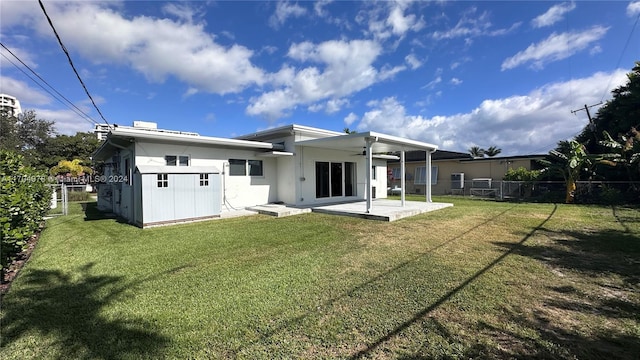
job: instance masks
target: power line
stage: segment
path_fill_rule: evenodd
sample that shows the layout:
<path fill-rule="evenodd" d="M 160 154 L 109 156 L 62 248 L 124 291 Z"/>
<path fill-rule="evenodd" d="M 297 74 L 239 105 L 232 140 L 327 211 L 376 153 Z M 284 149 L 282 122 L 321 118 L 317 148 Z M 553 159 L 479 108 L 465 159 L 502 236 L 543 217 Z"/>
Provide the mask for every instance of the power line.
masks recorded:
<path fill-rule="evenodd" d="M 73 111 L 78 115 L 85 120 L 94 124 L 99 124 L 98 122 L 79 108 L 63 95 L 32 69 L 25 63 L 21 59 L 2 43 L 0 41 L 0 45 L 16 59 L 25 67 L 59 96 L 67 102 L 68 104 L 65 103 L 57 97 L 50 91 L 32 77 L 22 69 L 10 59 L 3 53 L 0 54 L 15 67 L 31 80 L 52 96 L 54 98 Z"/>
<path fill-rule="evenodd" d="M 633 25 L 629 35 L 626 41 L 622 51 L 615 67 L 616 70 L 620 65 L 623 56 L 629 44 L 632 37 L 634 31 L 640 19 L 640 14 L 638 14 L 638 16 L 635 21 Z M 602 101 L 606 95 L 613 79 L 613 74 L 612 74 L 607 85 L 601 98 L 601 103 Z"/>
<path fill-rule="evenodd" d="M 69 53 L 64 45 L 47 12 L 42 1 L 43 0 L 38 0 L 40 6 L 61 47 L 63 51 L 67 57 L 68 61 L 86 93 L 95 108 L 100 116 L 107 125 L 110 125 L 99 109 L 75 67 Z"/>

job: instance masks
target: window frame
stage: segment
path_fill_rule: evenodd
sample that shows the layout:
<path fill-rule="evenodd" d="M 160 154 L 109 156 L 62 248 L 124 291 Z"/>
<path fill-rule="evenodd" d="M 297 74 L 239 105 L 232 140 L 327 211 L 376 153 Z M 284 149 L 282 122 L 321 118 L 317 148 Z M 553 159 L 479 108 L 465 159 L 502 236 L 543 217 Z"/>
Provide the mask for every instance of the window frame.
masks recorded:
<path fill-rule="evenodd" d="M 416 185 L 426 185 L 426 166 L 420 166 L 415 168 L 415 172 L 414 183 Z M 437 185 L 438 166 L 431 166 L 431 185 Z"/>
<path fill-rule="evenodd" d="M 157 184 L 156 182 L 157 188 L 167 188 L 169 187 L 168 174 L 166 173 L 160 173 L 162 174 L 157 174 Z"/>
<path fill-rule="evenodd" d="M 229 176 L 246 176 L 247 174 L 247 170 L 246 159 L 229 159 L 228 164 L 229 162 Z"/>
<path fill-rule="evenodd" d="M 199 186 L 201 187 L 205 187 L 209 186 L 209 174 L 207 173 L 203 173 L 199 174 Z"/>
<path fill-rule="evenodd" d="M 164 156 L 166 166 L 182 166 L 180 167 L 190 166 L 190 155 L 175 155 L 169 154 Z"/>

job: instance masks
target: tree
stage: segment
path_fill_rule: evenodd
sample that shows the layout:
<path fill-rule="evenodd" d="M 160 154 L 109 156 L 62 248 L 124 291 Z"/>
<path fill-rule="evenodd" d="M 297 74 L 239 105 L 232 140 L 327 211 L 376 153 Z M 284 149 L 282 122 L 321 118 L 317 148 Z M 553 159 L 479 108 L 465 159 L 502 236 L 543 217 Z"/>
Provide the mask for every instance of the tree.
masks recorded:
<path fill-rule="evenodd" d="M 485 150 L 477 146 L 472 146 L 468 151 L 472 157 L 476 158 L 483 157 L 485 152 Z"/>
<path fill-rule="evenodd" d="M 496 147 L 497 146 L 492 146 L 485 150 L 484 151 L 484 155 L 488 156 L 489 157 L 493 157 L 501 153 L 502 150 L 501 149 Z"/>
<path fill-rule="evenodd" d="M 354 130 L 351 130 L 347 127 L 346 126 L 343 130 L 344 133 L 349 134 L 353 134 L 358 132 Z"/>
<path fill-rule="evenodd" d="M 100 143 L 95 134 L 88 132 L 79 132 L 74 135 L 60 135 L 47 139 L 44 144 L 38 147 L 36 156 L 39 158 L 33 160 L 33 166 L 42 169 L 49 169 L 58 164 L 61 160 L 78 159 L 84 164 L 91 164 L 91 154 L 99 147 Z"/>
<path fill-rule="evenodd" d="M 633 128 L 626 134 L 619 137 L 620 141 L 615 141 L 607 131 L 603 131 L 604 140 L 600 141 L 599 144 L 609 149 L 610 153 L 607 154 L 606 158 L 600 162 L 604 164 L 615 167 L 619 166 L 625 169 L 633 190 L 637 191 L 638 189 L 634 182 L 634 176 L 639 175 L 640 169 L 640 133 L 634 128 Z M 634 171 L 634 169 L 639 171 Z"/>
<path fill-rule="evenodd" d="M 62 160 L 55 166 L 50 169 L 50 174 L 54 176 L 59 175 L 69 175 L 73 177 L 77 177 L 86 174 L 90 174 L 93 172 L 92 169 L 86 166 L 82 165 L 82 161 L 79 159 L 70 160 Z"/>
<path fill-rule="evenodd" d="M 37 118 L 35 111 L 30 110 L 16 116 L 12 116 L 5 112 L 0 113 L 0 150 L 14 151 L 23 156 L 22 161 L 27 165 L 34 165 L 39 157 L 37 153 L 39 148 L 49 139 L 55 134 L 54 122 Z"/>
<path fill-rule="evenodd" d="M 589 171 L 594 164 L 599 161 L 600 157 L 589 155 L 584 145 L 575 140 L 569 141 L 560 141 L 558 148 L 560 150 L 554 150 L 550 151 L 550 158 L 539 161 L 546 166 L 545 172 L 558 173 L 564 178 L 566 189 L 565 203 L 569 204 L 574 202 L 575 198 L 576 183 L 579 179 L 582 171 Z"/>
<path fill-rule="evenodd" d="M 626 84 L 620 86 L 612 91 L 612 98 L 601 107 L 593 119 L 593 123 L 586 126 L 576 138 L 577 141 L 586 144 L 587 151 L 591 153 L 602 153 L 610 150 L 610 148 L 606 143 L 607 139 L 600 136 L 605 131 L 615 139 L 628 133 L 631 128 L 640 128 L 640 61 L 635 63 L 635 65 L 631 72 L 627 76 L 628 80 Z M 627 174 L 608 171 L 606 175 L 608 180 L 615 180 L 626 177 Z"/>
<path fill-rule="evenodd" d="M 53 127 L 54 122 L 37 118 L 35 111 L 29 110 L 17 116 L 12 116 L 3 112 L 0 116 L 0 128 L 3 132 L 0 132 L 0 148 L 6 150 L 23 151 L 33 149 L 42 144 L 56 133 Z"/>

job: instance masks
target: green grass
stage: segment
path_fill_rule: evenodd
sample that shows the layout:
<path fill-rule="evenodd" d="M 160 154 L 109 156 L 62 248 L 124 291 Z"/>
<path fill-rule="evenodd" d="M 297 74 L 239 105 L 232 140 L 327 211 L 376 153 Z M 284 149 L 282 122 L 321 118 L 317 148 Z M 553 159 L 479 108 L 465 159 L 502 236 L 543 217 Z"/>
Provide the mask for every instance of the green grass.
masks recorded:
<path fill-rule="evenodd" d="M 101 219 L 90 204 L 70 206 L 71 215 L 50 220 L 31 259 L 3 300 L 0 349 L 3 359 L 115 358 L 120 359 L 159 358 L 423 358 L 444 359 L 467 358 L 555 358 L 559 359 L 634 358 L 640 351 L 640 215 L 637 208 L 504 203 L 445 197 L 434 200 L 455 203 L 454 207 L 390 223 L 312 213 L 284 218 L 254 216 L 141 230 L 113 219 Z"/>

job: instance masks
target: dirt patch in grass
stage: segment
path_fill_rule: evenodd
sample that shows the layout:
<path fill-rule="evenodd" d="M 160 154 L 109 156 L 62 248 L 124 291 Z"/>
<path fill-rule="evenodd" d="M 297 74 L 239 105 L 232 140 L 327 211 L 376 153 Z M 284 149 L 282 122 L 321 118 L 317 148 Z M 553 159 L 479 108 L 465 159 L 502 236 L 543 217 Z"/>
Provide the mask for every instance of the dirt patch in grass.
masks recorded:
<path fill-rule="evenodd" d="M 30 257 L 35 247 L 40 236 L 40 230 L 28 240 L 26 245 L 23 251 L 19 253 L 10 265 L 6 268 L 3 267 L 1 276 L 0 287 L 0 297 L 8 292 L 13 282 Z"/>

